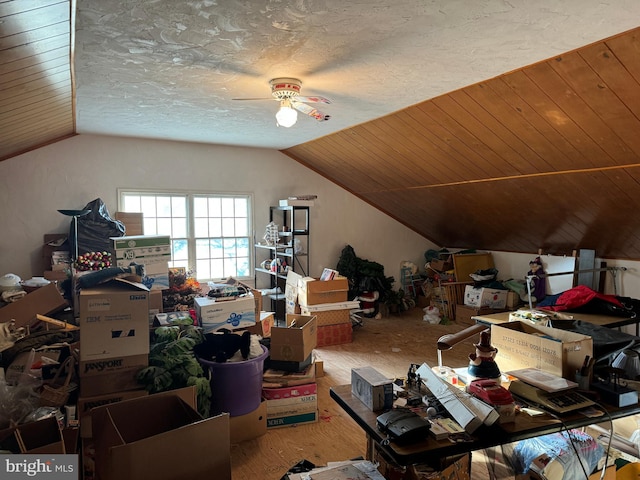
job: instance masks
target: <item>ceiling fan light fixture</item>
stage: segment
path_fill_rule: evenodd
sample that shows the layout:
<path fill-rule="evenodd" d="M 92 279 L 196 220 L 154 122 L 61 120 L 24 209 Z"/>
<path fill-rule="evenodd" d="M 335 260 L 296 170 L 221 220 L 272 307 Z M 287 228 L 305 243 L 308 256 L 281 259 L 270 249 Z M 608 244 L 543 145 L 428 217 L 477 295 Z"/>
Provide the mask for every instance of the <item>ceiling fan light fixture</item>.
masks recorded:
<path fill-rule="evenodd" d="M 276 114 L 277 125 L 283 127 L 288 128 L 292 126 L 296 123 L 297 119 L 297 111 L 291 106 L 291 102 L 287 99 L 283 99 L 280 104 L 280 108 Z"/>

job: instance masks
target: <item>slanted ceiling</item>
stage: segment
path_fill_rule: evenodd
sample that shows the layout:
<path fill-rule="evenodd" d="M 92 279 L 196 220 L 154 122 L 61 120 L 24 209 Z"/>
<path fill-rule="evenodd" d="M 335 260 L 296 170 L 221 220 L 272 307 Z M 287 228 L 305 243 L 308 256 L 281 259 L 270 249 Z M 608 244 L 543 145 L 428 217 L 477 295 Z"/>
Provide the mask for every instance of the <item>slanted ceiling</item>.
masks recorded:
<path fill-rule="evenodd" d="M 0 1 L 0 160 L 5 159 L 75 134 L 75 128 L 71 66 L 72 19 L 70 1 L 52 0 Z"/>
<path fill-rule="evenodd" d="M 594 249 L 599 257 L 640 259 L 640 28 L 629 32 L 415 105 L 393 114 L 283 151 L 287 155 L 335 182 L 440 246 L 521 252 L 538 252 L 570 255 L 575 249 Z"/>
<path fill-rule="evenodd" d="M 640 259 L 639 185 L 640 167 L 640 28 L 580 49 L 432 99 L 375 120 L 282 150 L 285 154 L 341 186 L 441 247 L 568 254 L 579 248 L 592 249 L 603 258 Z M 2 24 L 0 37 L 0 161 L 76 133 L 75 95 L 72 72 L 74 35 L 73 0 L 0 1 Z M 117 21 L 118 15 L 94 16 L 102 22 Z"/>

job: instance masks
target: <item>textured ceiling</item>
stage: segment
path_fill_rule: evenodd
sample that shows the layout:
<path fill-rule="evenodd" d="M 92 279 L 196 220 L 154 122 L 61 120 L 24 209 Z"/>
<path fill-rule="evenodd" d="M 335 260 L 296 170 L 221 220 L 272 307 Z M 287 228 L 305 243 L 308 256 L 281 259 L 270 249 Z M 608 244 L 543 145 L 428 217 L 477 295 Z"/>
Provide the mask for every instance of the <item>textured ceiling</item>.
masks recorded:
<path fill-rule="evenodd" d="M 636 0 L 605 2 L 598 0 L 519 0 L 513 1 L 491 0 L 315 0 L 187 1 L 163 0 L 149 1 L 77 0 L 75 67 L 77 133 L 93 133 L 284 149 L 350 127 L 442 94 L 576 48 L 637 26 L 640 3 Z M 269 79 L 283 75 L 302 79 L 302 95 L 319 94 L 334 102 L 321 109 L 332 117 L 325 123 L 300 115 L 297 124 L 289 129 L 276 126 L 274 115 L 279 105 L 273 100 L 234 102 L 237 97 L 270 98 Z"/>

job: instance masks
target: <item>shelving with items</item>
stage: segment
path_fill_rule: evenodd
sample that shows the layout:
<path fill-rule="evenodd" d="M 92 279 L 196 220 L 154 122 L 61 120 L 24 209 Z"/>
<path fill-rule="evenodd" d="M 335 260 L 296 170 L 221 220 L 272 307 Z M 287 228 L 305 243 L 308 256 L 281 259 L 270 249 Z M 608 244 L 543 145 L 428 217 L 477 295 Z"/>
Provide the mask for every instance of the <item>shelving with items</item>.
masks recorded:
<path fill-rule="evenodd" d="M 271 206 L 269 220 L 264 236 L 261 240 L 255 242 L 254 251 L 255 288 L 265 293 L 265 298 L 271 301 L 271 311 L 275 312 L 276 320 L 283 321 L 286 313 L 285 297 L 286 281 L 288 272 L 293 271 L 305 277 L 309 274 L 309 229 L 310 211 L 308 206 Z"/>

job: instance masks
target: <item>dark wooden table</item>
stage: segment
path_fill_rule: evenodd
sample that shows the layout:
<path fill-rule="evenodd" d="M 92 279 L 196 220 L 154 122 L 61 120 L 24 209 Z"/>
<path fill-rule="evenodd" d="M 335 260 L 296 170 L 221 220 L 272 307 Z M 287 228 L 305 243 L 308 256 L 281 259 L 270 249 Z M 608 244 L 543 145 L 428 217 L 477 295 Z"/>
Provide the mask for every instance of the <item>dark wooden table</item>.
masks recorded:
<path fill-rule="evenodd" d="M 398 445 L 392 442 L 384 446 L 386 436 L 377 429 L 376 422 L 377 416 L 383 411 L 375 412 L 370 410 L 356 397 L 351 394 L 351 384 L 331 387 L 330 395 L 363 430 L 368 439 L 368 458 L 375 448 L 383 450 L 399 465 L 409 465 L 413 463 L 433 461 L 442 458 L 509 443 L 529 438 L 586 426 L 640 413 L 640 403 L 624 408 L 618 408 L 602 405 L 606 411 L 605 415 L 597 418 L 590 418 L 576 412 L 557 418 L 549 414 L 532 417 L 525 413 L 517 413 L 515 423 L 495 424 L 489 427 L 483 425 L 473 433 L 471 442 L 454 443 L 447 439 L 438 441 L 431 437 L 406 445 Z"/>

